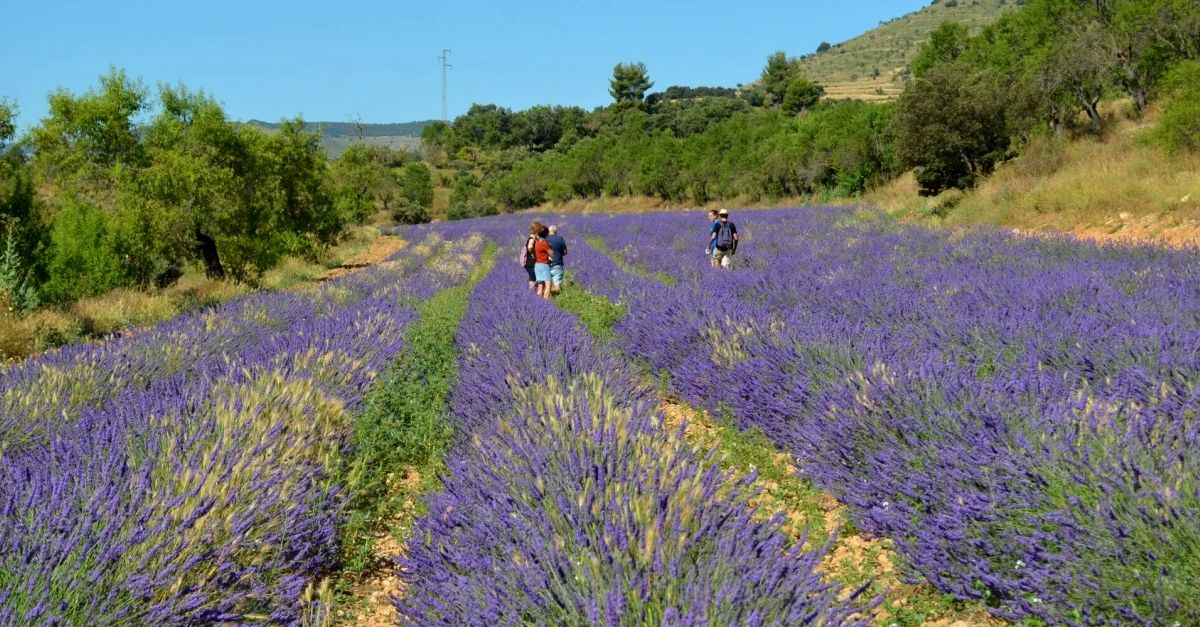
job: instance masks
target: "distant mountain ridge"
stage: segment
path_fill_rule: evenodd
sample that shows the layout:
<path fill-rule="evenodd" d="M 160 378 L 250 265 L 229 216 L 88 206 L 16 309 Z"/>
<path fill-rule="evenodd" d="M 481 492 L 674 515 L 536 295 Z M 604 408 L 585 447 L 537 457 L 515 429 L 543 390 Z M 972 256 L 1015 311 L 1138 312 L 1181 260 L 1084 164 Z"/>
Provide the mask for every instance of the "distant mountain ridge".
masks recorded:
<path fill-rule="evenodd" d="M 411 151 L 420 149 L 420 135 L 422 130 L 437 120 L 425 120 L 402 123 L 367 123 L 311 121 L 304 123 L 307 130 L 321 132 L 321 145 L 330 157 L 337 158 L 352 142 L 361 141 L 369 145 L 385 146 L 393 150 L 404 150 Z M 272 132 L 279 128 L 279 124 L 250 119 L 246 124 L 254 125 Z"/>
<path fill-rule="evenodd" d="M 420 137 L 421 131 L 437 120 L 424 120 L 402 123 L 367 123 L 310 121 L 306 122 L 306 128 L 311 131 L 320 130 L 325 136 L 356 138 L 361 134 L 362 137 Z M 279 124 L 250 119 L 247 123 L 275 131 L 279 128 Z"/>

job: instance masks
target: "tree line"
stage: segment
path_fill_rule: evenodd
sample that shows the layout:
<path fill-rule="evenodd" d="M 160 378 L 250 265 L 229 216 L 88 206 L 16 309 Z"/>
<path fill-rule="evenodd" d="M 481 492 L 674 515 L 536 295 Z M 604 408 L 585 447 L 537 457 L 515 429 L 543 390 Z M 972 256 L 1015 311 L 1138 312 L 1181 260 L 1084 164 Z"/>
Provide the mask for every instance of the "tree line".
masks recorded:
<path fill-rule="evenodd" d="M 924 194 L 971 186 L 1039 134 L 1105 132 L 1100 100 L 1125 96 L 1136 114 L 1157 100 L 1163 110 L 1155 137 L 1171 150 L 1200 150 L 1200 6 L 1192 0 L 1029 0 L 977 34 L 951 23 L 937 29 L 909 67 L 912 78 L 896 103 L 832 101 L 801 71 L 800 60 L 778 51 L 767 59 L 756 82 L 734 88 L 672 86 L 658 93 L 643 63 L 619 63 L 608 86 L 614 103 L 591 111 L 569 106 L 537 106 L 519 112 L 495 105 L 476 105 L 450 123 L 435 122 L 423 128 L 424 163 L 408 154 L 357 143 L 331 161 L 301 119 L 284 120 L 272 131 L 230 121 L 215 98 L 179 85 L 150 89 L 114 69 L 84 94 L 52 92 L 48 116 L 21 137 L 16 137 L 15 104 L 0 99 L 0 299 L 13 310 L 66 302 L 125 286 L 167 285 L 190 265 L 202 266 L 209 275 L 252 282 L 286 256 L 317 256 L 338 239 L 346 225 L 362 222 L 381 208 L 408 223 L 428 221 L 437 182 L 450 188 L 449 218 L 466 218 L 580 198 L 644 195 L 675 201 L 852 196 L 912 169 Z"/>
<path fill-rule="evenodd" d="M 231 121 L 213 97 L 177 84 L 160 86 L 153 98 L 148 88 L 115 68 L 100 79 L 99 86 L 81 95 L 59 90 L 49 95 L 49 114 L 21 138 L 15 137 L 16 104 L 0 100 L 0 223 L 4 246 L 0 256 L 0 294 L 14 310 L 68 302 L 120 287 L 168 285 L 190 264 L 201 265 L 209 276 L 252 282 L 287 255 L 314 258 L 338 239 L 346 225 L 363 222 L 379 208 L 392 209 L 409 221 L 426 221 L 433 194 L 428 168 L 406 153 L 356 143 L 332 162 L 319 147 L 319 134 L 307 130 L 302 119 L 283 120 L 273 131 Z"/>
<path fill-rule="evenodd" d="M 800 60 L 779 51 L 768 58 L 755 84 L 728 88 L 671 87 L 655 94 L 646 66 L 640 63 L 618 63 L 609 84 L 613 104 L 588 112 L 576 107 L 540 106 L 517 112 L 494 105 L 476 105 L 451 123 L 433 123 L 422 132 L 427 160 L 453 171 L 450 217 L 459 218 L 531 207 L 547 201 L 637 194 L 697 203 L 736 198 L 852 195 L 913 169 L 923 194 L 933 195 L 950 188 L 968 188 L 1038 135 L 1068 132 L 1102 133 L 1106 122 L 1098 107 L 1103 98 L 1127 96 L 1137 113 L 1158 97 L 1165 103 L 1159 136 L 1172 149 L 1195 147 L 1200 141 L 1197 59 L 1200 55 L 1200 6 L 1192 0 L 1030 0 L 974 35 L 964 26 L 948 23 L 936 30 L 909 67 L 912 77 L 898 103 L 823 100 L 823 88 L 802 74 Z"/>

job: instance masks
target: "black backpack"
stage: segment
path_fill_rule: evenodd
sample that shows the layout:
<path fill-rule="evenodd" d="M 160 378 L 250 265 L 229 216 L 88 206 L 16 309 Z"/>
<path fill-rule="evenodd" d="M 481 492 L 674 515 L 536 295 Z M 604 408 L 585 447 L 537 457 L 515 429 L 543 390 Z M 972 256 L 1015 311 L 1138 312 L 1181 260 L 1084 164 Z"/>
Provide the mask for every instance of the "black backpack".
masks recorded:
<path fill-rule="evenodd" d="M 715 243 L 716 249 L 723 251 L 731 249 L 734 245 L 733 235 L 736 229 L 731 222 L 727 221 L 720 225 Z"/>

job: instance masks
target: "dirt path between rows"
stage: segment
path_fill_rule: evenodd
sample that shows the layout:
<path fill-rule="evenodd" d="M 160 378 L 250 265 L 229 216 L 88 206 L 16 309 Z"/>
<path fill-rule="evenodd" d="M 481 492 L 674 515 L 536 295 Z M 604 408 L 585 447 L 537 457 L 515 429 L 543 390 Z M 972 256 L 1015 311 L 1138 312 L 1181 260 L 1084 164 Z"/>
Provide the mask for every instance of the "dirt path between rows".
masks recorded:
<path fill-rule="evenodd" d="M 407 246 L 406 240 L 393 236 L 380 236 L 371 242 L 370 247 L 365 251 L 354 256 L 337 266 L 328 270 L 316 280 L 320 282 L 344 276 L 358 270 L 383 262 Z"/>
<path fill-rule="evenodd" d="M 884 592 L 884 603 L 872 613 L 873 620 L 882 625 L 896 624 L 896 614 L 911 605 L 918 606 L 942 595 L 928 584 L 913 585 L 902 582 L 896 569 L 894 548 L 890 539 L 854 532 L 838 536 L 833 549 L 817 568 L 826 580 L 841 584 L 845 595 L 866 581 L 873 580 Z M 743 471 L 759 470 L 755 485 L 762 492 L 752 502 L 764 520 L 781 513 L 785 519 L 784 531 L 794 540 L 799 541 L 809 528 L 827 535 L 840 531 L 848 521 L 848 508 L 828 493 L 814 489 L 803 494 L 804 502 L 797 502 L 795 493 L 789 498 L 780 497 L 787 494 L 770 476 L 786 476 L 788 481 L 795 481 L 798 469 L 787 454 L 773 449 L 771 462 L 775 468 L 739 468 Z M 677 429 L 683 424 L 687 442 L 704 450 L 723 449 L 721 430 L 728 428 L 716 424 L 704 413 L 671 399 L 664 398 L 659 402 L 668 428 Z M 929 627 L 989 627 L 1006 624 L 980 608 L 952 609 L 945 606 L 936 618 L 921 623 Z M 820 548 L 823 538 L 809 537 L 813 548 Z"/>
<path fill-rule="evenodd" d="M 356 603 L 335 612 L 335 624 L 371 627 L 394 627 L 398 622 L 397 610 L 390 599 L 403 593 L 405 587 L 395 560 L 406 555 L 405 545 L 397 538 L 407 535 L 399 525 L 414 521 L 417 504 L 414 496 L 418 491 L 413 487 L 421 483 L 421 477 L 414 468 L 406 468 L 398 473 L 399 477 L 393 485 L 393 493 L 403 499 L 400 511 L 390 520 L 384 522 L 383 529 L 374 536 L 374 567 L 364 579 L 352 588 L 351 595 Z"/>

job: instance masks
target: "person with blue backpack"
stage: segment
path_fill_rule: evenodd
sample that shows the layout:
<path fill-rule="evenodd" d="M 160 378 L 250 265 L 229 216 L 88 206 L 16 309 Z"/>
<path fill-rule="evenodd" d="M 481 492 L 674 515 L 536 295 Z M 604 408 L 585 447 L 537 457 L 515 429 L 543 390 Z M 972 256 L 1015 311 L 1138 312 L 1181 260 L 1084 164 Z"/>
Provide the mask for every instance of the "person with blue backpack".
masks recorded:
<path fill-rule="evenodd" d="M 718 213 L 718 221 L 712 227 L 710 233 L 710 243 L 712 247 L 711 262 L 713 268 L 731 268 L 732 258 L 736 253 L 739 240 L 736 225 L 729 220 L 729 214 L 727 209 L 721 209 Z"/>

